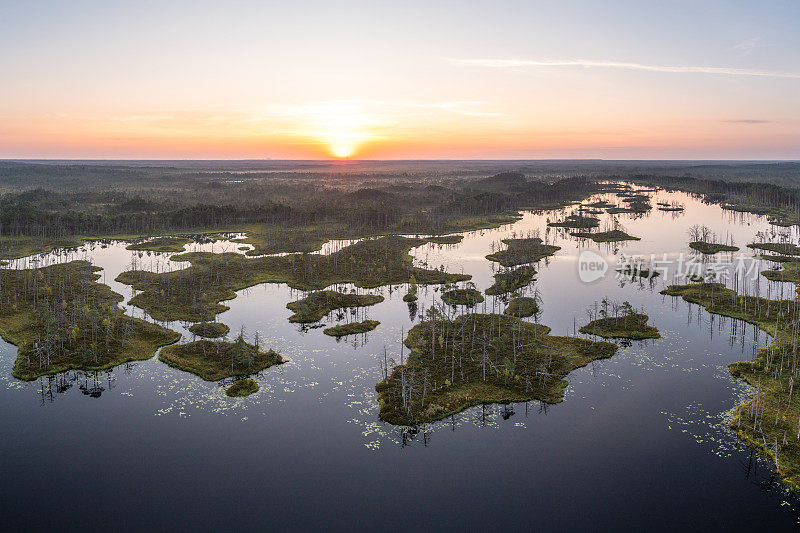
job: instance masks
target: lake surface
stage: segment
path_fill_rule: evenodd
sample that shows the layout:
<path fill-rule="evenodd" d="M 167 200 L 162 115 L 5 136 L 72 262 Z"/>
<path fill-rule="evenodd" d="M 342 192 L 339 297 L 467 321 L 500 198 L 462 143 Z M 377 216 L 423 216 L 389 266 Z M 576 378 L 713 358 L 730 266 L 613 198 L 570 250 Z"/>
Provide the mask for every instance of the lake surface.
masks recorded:
<path fill-rule="evenodd" d="M 406 286 L 364 291 L 386 296 L 382 304 L 327 317 L 325 324 L 368 318 L 382 322 L 374 332 L 337 340 L 311 328 L 289 323 L 286 303 L 303 295 L 280 284 L 263 284 L 240 292 L 218 320 L 251 336 L 255 333 L 290 360 L 255 376 L 262 390 L 247 399 L 226 398 L 224 384 L 207 382 L 152 359 L 93 374 L 74 372 L 26 383 L 11 377 L 16 347 L 0 343 L 0 470 L 4 479 L 0 500 L 6 529 L 57 527 L 328 529 L 473 529 L 484 528 L 559 530 L 586 529 L 789 529 L 797 525 L 797 502 L 781 488 L 770 464 L 743 447 L 727 426 L 731 409 L 749 396 L 749 387 L 728 375 L 728 363 L 752 358 L 754 350 L 769 343 L 769 337 L 751 326 L 710 314 L 696 306 L 658 293 L 672 278 L 680 258 L 693 262 L 687 228 L 705 223 L 724 241 L 732 237 L 742 252 L 716 255 L 732 263 L 718 266 L 720 272 L 772 267 L 744 246 L 759 232 L 780 231 L 797 243 L 797 229 L 772 228 L 763 217 L 732 213 L 679 193 L 654 193 L 652 211 L 644 216 L 616 215 L 626 232 L 643 240 L 608 245 L 577 239 L 558 228 L 547 228 L 547 221 L 563 218 L 565 212 L 527 213 L 518 222 L 492 230 L 468 232 L 458 245 L 426 245 L 411 251 L 417 263 L 469 274 L 480 291 L 491 285 L 496 264 L 485 259 L 504 237 L 537 235 L 563 248 L 538 264 L 536 281 L 524 292 L 541 294 L 541 321 L 556 335 L 570 335 L 589 320 L 585 309 L 603 298 L 629 302 L 650 316 L 663 338 L 622 346 L 615 356 L 570 373 L 565 401 L 548 407 L 537 402 L 476 407 L 448 419 L 413 430 L 380 422 L 374 385 L 383 377 L 384 351 L 398 361 L 401 340 L 417 317 L 441 297 L 439 287 L 420 287 L 416 313 L 402 300 Z M 112 280 L 132 265 L 153 270 L 181 267 L 164 254 L 129 252 L 122 243 L 88 245 L 70 253 L 49 254 L 12 262 L 9 269 L 86 257 L 103 269 L 103 281 L 130 299 L 131 288 Z M 654 280 L 624 281 L 614 274 L 624 255 L 654 254 L 672 269 Z M 793 286 L 740 273 L 737 289 L 772 297 L 793 295 Z M 606 276 L 589 284 L 578 276 L 579 256 L 590 249 L 610 262 Z M 223 240 L 186 248 L 235 251 L 242 246 Z M 656 211 L 656 201 L 683 203 L 686 212 Z M 166 323 L 190 340 L 185 323 Z M 141 309 L 129 308 L 129 314 L 150 319 Z M 610 224 L 610 215 L 603 214 L 600 230 Z M 719 279 L 734 287 L 733 275 Z M 487 310 L 498 304 L 487 296 Z"/>

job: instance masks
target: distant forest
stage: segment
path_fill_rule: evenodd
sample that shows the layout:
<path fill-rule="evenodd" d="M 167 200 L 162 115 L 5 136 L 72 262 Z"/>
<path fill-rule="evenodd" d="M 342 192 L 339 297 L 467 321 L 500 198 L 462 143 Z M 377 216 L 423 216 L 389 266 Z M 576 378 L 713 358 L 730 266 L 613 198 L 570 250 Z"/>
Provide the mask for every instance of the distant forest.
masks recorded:
<path fill-rule="evenodd" d="M 504 161 L 339 162 L 231 161 L 26 162 L 0 161 L 0 235 L 41 237 L 138 235 L 199 230 L 237 230 L 248 224 L 295 228 L 305 226 L 336 228 L 328 233 L 354 235 L 382 232 L 435 232 L 456 230 L 465 218 L 503 215 L 524 208 L 545 208 L 563 205 L 593 192 L 599 179 L 624 179 L 697 193 L 714 202 L 781 209 L 785 213 L 797 213 L 800 202 L 800 163 L 706 162 Z"/>

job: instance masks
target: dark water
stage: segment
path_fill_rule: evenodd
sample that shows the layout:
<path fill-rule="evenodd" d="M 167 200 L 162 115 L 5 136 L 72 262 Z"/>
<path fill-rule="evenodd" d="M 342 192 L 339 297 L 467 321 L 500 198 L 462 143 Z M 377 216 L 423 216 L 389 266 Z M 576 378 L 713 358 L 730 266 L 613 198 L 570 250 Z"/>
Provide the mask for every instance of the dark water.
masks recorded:
<path fill-rule="evenodd" d="M 728 376 L 727 363 L 752 358 L 753 350 L 770 342 L 765 334 L 657 293 L 671 274 L 649 282 L 621 283 L 612 266 L 604 279 L 589 284 L 579 281 L 577 255 L 585 248 L 617 260 L 620 253 L 688 254 L 686 228 L 697 223 L 707 224 L 723 238 L 731 234 L 740 247 L 770 227 L 761 218 L 736 216 L 679 194 L 658 193 L 657 200 L 676 199 L 687 205 L 685 214 L 654 212 L 640 219 L 619 216 L 627 232 L 643 240 L 616 246 L 580 243 L 551 229 L 548 237 L 563 249 L 540 267 L 535 285 L 543 299 L 540 321 L 564 336 L 587 322 L 586 308 L 606 296 L 644 309 L 663 338 L 622 347 L 614 357 L 571 373 L 565 402 L 550 407 L 536 403 L 478 407 L 414 432 L 379 422 L 374 384 L 381 379 L 384 348 L 397 358 L 402 333 L 412 325 L 408 306 L 401 299 L 406 287 L 379 289 L 387 301 L 357 313 L 382 322 L 375 332 L 339 341 L 288 322 L 286 303 L 299 295 L 282 285 L 262 285 L 241 292 L 220 319 L 236 331 L 243 325 L 250 336 L 256 331 L 291 361 L 257 375 L 261 392 L 237 401 L 224 396 L 224 387 L 167 367 L 155 358 L 94 375 L 72 373 L 25 384 L 10 377 L 16 349 L 4 342 L 0 348 L 2 519 L 6 529 L 109 527 L 147 529 L 477 529 L 597 530 L 698 528 L 779 530 L 792 528 L 798 522 L 794 502 L 782 489 L 769 464 L 743 447 L 727 427 L 730 410 L 748 396 L 748 387 Z M 547 215 L 526 214 L 522 221 L 500 229 L 468 233 L 459 246 L 424 246 L 413 252 L 417 260 L 472 274 L 479 290 L 491 284 L 492 264 L 483 258 L 500 239 L 538 230 L 544 238 Z M 111 281 L 135 259 L 139 267 L 163 269 L 166 255 L 135 255 L 116 244 L 83 249 L 68 257 L 43 256 L 42 262 L 87 256 L 104 269 L 108 284 L 129 297 L 131 289 Z M 440 295 L 434 287 L 420 289 L 420 312 Z M 761 279 L 757 289 L 774 297 L 782 289 Z M 215 251 L 234 248 L 231 243 L 216 243 Z"/>

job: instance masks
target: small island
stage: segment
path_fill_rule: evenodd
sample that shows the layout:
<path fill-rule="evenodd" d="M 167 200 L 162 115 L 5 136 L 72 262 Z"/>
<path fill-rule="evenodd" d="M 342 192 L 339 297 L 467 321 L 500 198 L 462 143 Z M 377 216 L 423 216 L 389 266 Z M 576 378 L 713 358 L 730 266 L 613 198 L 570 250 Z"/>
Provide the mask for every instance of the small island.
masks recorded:
<path fill-rule="evenodd" d="M 452 289 L 444 292 L 441 297 L 443 302 L 452 305 L 473 305 L 484 302 L 485 299 L 481 292 L 473 288 L 466 288 Z"/>
<path fill-rule="evenodd" d="M 173 236 L 165 236 L 163 237 L 158 237 L 144 241 L 139 242 L 135 242 L 126 247 L 128 250 L 137 251 L 167 252 L 179 253 L 184 251 L 185 245 L 194 242 L 188 238 Z"/>
<path fill-rule="evenodd" d="M 579 228 L 579 229 L 586 228 L 592 228 L 600 226 L 600 219 L 592 216 L 570 215 L 561 221 L 549 222 L 547 225 L 551 227 Z"/>
<path fill-rule="evenodd" d="M 800 256 L 800 247 L 791 243 L 780 243 L 759 242 L 747 244 L 747 247 L 754 249 L 758 249 L 772 252 L 783 255 Z"/>
<path fill-rule="evenodd" d="M 226 389 L 226 395 L 230 397 L 245 397 L 259 391 L 259 387 L 256 381 L 250 378 L 238 380 Z"/>
<path fill-rule="evenodd" d="M 200 323 L 194 324 L 187 329 L 195 335 L 207 338 L 219 338 L 229 333 L 230 329 L 226 324 L 218 322 L 204 322 Z"/>
<path fill-rule="evenodd" d="M 604 317 L 593 320 L 579 329 L 581 333 L 591 334 L 610 339 L 619 338 L 635 340 L 639 340 L 651 338 L 661 338 L 657 328 L 653 326 L 647 325 L 648 317 L 647 315 L 632 312 L 626 313 L 621 316 L 609 317 Z"/>
<path fill-rule="evenodd" d="M 456 244 L 460 243 L 463 239 L 463 235 L 446 235 L 442 236 L 435 236 L 427 237 L 426 240 L 431 243 L 449 245 Z"/>
<path fill-rule="evenodd" d="M 159 360 L 175 368 L 192 373 L 207 381 L 216 381 L 226 378 L 251 375 L 277 364 L 281 364 L 285 361 L 280 354 L 271 349 L 265 352 L 261 351 L 257 345 L 247 343 L 241 333 L 234 342 L 202 340 L 181 344 L 176 344 L 165 347 L 159 354 Z"/>
<path fill-rule="evenodd" d="M 570 235 L 575 237 L 584 238 L 588 238 L 596 242 L 613 242 L 631 240 L 640 240 L 640 238 L 629 235 L 623 231 L 617 229 L 601 232 L 571 232 Z"/>
<path fill-rule="evenodd" d="M 735 246 L 703 241 L 693 241 L 689 243 L 689 247 L 704 254 L 710 255 L 725 251 L 738 251 L 739 247 Z"/>
<path fill-rule="evenodd" d="M 552 255 L 557 251 L 561 249 L 559 246 L 544 244 L 541 238 L 535 237 L 529 238 L 517 238 L 503 239 L 501 242 L 507 245 L 506 249 L 487 255 L 486 259 L 497 262 L 506 267 L 511 267 L 536 262 L 544 258 Z"/>
<path fill-rule="evenodd" d="M 311 292 L 304 298 L 287 304 L 286 307 L 295 313 L 289 318 L 289 322 L 306 323 L 319 321 L 331 312 L 338 309 L 370 306 L 384 301 L 384 297 L 379 295 L 346 293 L 330 290 Z"/>
<path fill-rule="evenodd" d="M 334 326 L 324 329 L 323 333 L 330 336 L 337 337 L 341 337 L 353 334 L 365 333 L 373 330 L 381 323 L 376 320 L 363 320 L 365 321 L 347 323 Z"/>
<path fill-rule="evenodd" d="M 549 336 L 550 328 L 506 315 L 470 313 L 451 320 L 434 312 L 427 320 L 415 326 L 409 332 L 404 344 L 411 350 L 406 360 L 400 355 L 401 364 L 395 367 L 387 377 L 376 386 L 381 419 L 396 425 L 411 425 L 435 421 L 475 405 L 529 401 L 535 399 L 548 403 L 562 402 L 567 382 L 564 378 L 570 372 L 595 360 L 611 357 L 617 350 L 617 344 L 570 337 Z"/>

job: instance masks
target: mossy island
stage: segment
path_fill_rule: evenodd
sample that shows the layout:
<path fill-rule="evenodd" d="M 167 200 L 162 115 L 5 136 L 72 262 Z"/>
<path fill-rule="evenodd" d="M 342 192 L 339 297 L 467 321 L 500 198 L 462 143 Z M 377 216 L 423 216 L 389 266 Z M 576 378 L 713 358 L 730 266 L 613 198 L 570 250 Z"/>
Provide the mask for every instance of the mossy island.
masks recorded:
<path fill-rule="evenodd" d="M 634 279 L 638 278 L 651 279 L 661 275 L 658 271 L 650 268 L 644 265 L 636 264 L 627 264 L 615 270 L 619 273 L 624 274 Z"/>
<path fill-rule="evenodd" d="M 184 251 L 185 245 L 194 241 L 185 237 L 171 236 L 164 236 L 147 240 L 135 242 L 127 246 L 127 250 L 138 251 L 167 252 L 174 252 L 179 253 Z"/>
<path fill-rule="evenodd" d="M 205 252 L 186 253 L 170 257 L 174 261 L 188 261 L 192 265 L 183 269 L 159 273 L 137 270 L 124 272 L 117 277 L 118 281 L 131 285 L 139 292 L 129 303 L 145 310 L 156 320 L 210 321 L 217 314 L 229 308 L 219 302 L 235 298 L 237 291 L 262 283 L 286 283 L 292 288 L 304 290 L 323 289 L 328 286 L 341 283 L 351 283 L 364 288 L 372 288 L 384 285 L 408 283 L 412 280 L 420 284 L 443 284 L 471 279 L 469 275 L 448 273 L 440 270 L 420 268 L 413 265 L 409 250 L 426 242 L 422 239 L 392 236 L 358 241 L 328 255 L 316 254 L 295 254 L 250 258 L 237 253 L 216 254 Z"/>
<path fill-rule="evenodd" d="M 557 251 L 561 249 L 559 246 L 544 244 L 541 238 L 535 237 L 528 238 L 517 238 L 503 239 L 501 242 L 507 245 L 506 249 L 495 252 L 486 256 L 486 259 L 497 262 L 506 267 L 512 267 L 524 264 L 533 263 L 552 255 Z"/>
<path fill-rule="evenodd" d="M 246 397 L 259 391 L 259 387 L 256 381 L 250 378 L 236 380 L 236 381 L 226 389 L 226 395 L 229 397 Z"/>
<path fill-rule="evenodd" d="M 187 329 L 195 335 L 207 338 L 217 338 L 225 336 L 230 332 L 230 328 L 226 324 L 218 322 L 204 322 L 200 323 L 194 324 Z"/>
<path fill-rule="evenodd" d="M 592 216 L 570 215 L 560 221 L 548 222 L 547 226 L 554 227 L 577 228 L 581 229 L 586 228 L 594 228 L 600 226 L 600 219 Z"/>
<path fill-rule="evenodd" d="M 747 244 L 747 247 L 754 249 L 758 249 L 768 251 L 787 256 L 800 256 L 800 247 L 791 243 L 781 243 L 759 242 Z"/>
<path fill-rule="evenodd" d="M 538 400 L 549 403 L 562 402 L 567 382 L 564 378 L 569 372 L 595 360 L 611 357 L 617 349 L 616 344 L 569 337 L 550 336 L 548 327 L 523 321 L 507 315 L 470 313 L 451 320 L 432 312 L 426 320 L 415 326 L 409 332 L 404 344 L 411 350 L 407 360 L 393 369 L 376 387 L 379 399 L 381 419 L 396 425 L 413 425 L 438 420 L 472 406 L 490 403 L 505 403 Z"/>
<path fill-rule="evenodd" d="M 159 355 L 159 360 L 173 367 L 196 375 L 207 381 L 216 381 L 227 378 L 251 375 L 278 364 L 286 362 L 282 356 L 273 350 L 263 351 L 256 345 L 247 343 L 241 334 L 237 339 L 232 342 L 205 340 L 200 340 L 183 344 L 173 344 L 162 349 Z"/>
<path fill-rule="evenodd" d="M 463 239 L 463 235 L 446 235 L 442 236 L 435 236 L 427 237 L 426 239 L 428 242 L 436 244 L 451 245 L 460 243 Z"/>
<path fill-rule="evenodd" d="M 511 299 L 508 305 L 504 311 L 504 314 L 515 317 L 520 318 L 530 317 L 536 315 L 539 311 L 539 307 L 537 299 L 534 297 L 519 296 Z"/>
<path fill-rule="evenodd" d="M 381 323 L 376 320 L 364 320 L 364 321 L 341 324 L 324 329 L 323 333 L 330 336 L 337 337 L 341 337 L 349 335 L 365 333 L 374 330 Z"/>
<path fill-rule="evenodd" d="M 472 306 L 485 301 L 485 299 L 481 292 L 471 287 L 459 288 L 447 290 L 442 294 L 441 298 L 444 303 L 451 305 L 463 305 Z"/>
<path fill-rule="evenodd" d="M 800 283 L 800 262 L 783 262 L 783 269 L 761 271 L 761 273 L 767 280 L 778 282 L 783 282 Z"/>
<path fill-rule="evenodd" d="M 640 238 L 628 234 L 621 230 L 616 229 L 602 232 L 571 232 L 570 235 L 576 237 L 583 238 L 587 238 L 599 243 L 602 242 L 612 242 L 632 240 L 640 240 Z"/>
<path fill-rule="evenodd" d="M 689 243 L 689 247 L 704 254 L 711 255 L 720 252 L 727 252 L 738 251 L 740 247 L 718 243 L 699 241 L 693 241 Z"/>
<path fill-rule="evenodd" d="M 107 369 L 130 361 L 147 359 L 153 356 L 159 347 L 173 343 L 180 339 L 180 334 L 157 325 L 126 315 L 117 305 L 124 298 L 105 285 L 98 283 L 100 269 L 85 261 L 75 261 L 36 269 L 13 270 L 0 269 L 0 286 L 3 290 L 0 305 L 0 332 L 5 340 L 17 346 L 18 350 L 13 372 L 15 378 L 31 381 L 43 375 L 72 370 L 94 371 Z"/>
<path fill-rule="evenodd" d="M 627 313 L 621 316 L 604 317 L 593 320 L 584 326 L 580 328 L 579 332 L 611 339 L 620 338 L 634 340 L 638 340 L 654 338 L 660 338 L 660 334 L 657 328 L 647 324 L 648 316 L 643 314 L 635 313 Z"/>
<path fill-rule="evenodd" d="M 528 286 L 534 279 L 536 272 L 535 268 L 530 265 L 522 265 L 522 266 L 501 271 L 494 274 L 495 283 L 486 289 L 485 293 L 488 295 L 499 295 L 513 292 Z"/>
<path fill-rule="evenodd" d="M 330 290 L 312 292 L 302 299 L 287 303 L 286 307 L 295 313 L 289 318 L 289 322 L 305 323 L 316 322 L 321 320 L 332 311 L 340 309 L 370 306 L 384 301 L 384 297 L 380 295 L 347 293 Z"/>

